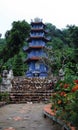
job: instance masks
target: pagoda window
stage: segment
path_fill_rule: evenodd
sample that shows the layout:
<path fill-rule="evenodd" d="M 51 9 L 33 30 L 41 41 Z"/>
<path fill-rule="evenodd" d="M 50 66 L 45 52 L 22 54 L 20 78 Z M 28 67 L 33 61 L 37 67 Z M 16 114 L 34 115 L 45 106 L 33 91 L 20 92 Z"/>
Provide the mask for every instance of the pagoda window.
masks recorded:
<path fill-rule="evenodd" d="M 29 71 L 32 71 L 33 70 L 35 66 L 34 67 L 34 63 L 31 63 L 29 67 Z"/>
<path fill-rule="evenodd" d="M 39 63 L 35 63 L 35 69 L 38 70 L 40 69 L 40 67 Z"/>

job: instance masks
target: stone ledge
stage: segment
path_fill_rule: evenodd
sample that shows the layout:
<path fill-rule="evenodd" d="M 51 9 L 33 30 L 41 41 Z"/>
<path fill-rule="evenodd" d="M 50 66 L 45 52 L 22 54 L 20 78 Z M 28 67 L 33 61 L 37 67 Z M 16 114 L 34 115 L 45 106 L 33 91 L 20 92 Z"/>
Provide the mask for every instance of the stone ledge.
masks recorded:
<path fill-rule="evenodd" d="M 47 104 L 43 109 L 43 113 L 45 118 L 46 116 L 53 120 L 55 122 L 61 125 L 64 129 L 65 130 L 76 130 L 75 127 L 71 127 L 70 125 L 66 125 L 63 121 L 55 117 L 56 113 L 51 110 L 51 106 L 53 106 L 51 104 Z"/>

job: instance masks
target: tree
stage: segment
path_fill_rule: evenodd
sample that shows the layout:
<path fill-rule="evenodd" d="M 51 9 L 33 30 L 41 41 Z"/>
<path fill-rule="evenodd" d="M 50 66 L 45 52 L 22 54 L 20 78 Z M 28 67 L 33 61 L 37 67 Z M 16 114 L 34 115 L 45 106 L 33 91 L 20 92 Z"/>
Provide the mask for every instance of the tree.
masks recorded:
<path fill-rule="evenodd" d="M 46 24 L 45 29 L 48 33 L 45 35 L 49 37 L 52 42 L 53 38 L 58 38 L 64 43 L 65 43 L 65 39 L 63 35 L 63 31 L 59 30 L 61 29 L 56 28 L 56 26 L 50 23 L 46 23 L 45 26 Z"/>
<path fill-rule="evenodd" d="M 9 66 L 10 64 L 10 60 L 13 64 L 13 59 L 10 58 L 12 58 L 16 55 L 19 54 L 19 53 L 21 50 L 23 46 L 26 42 L 27 41 L 25 41 L 29 34 L 30 29 L 30 25 L 24 20 L 23 21 L 19 21 L 15 22 L 15 20 L 12 24 L 12 29 L 7 31 L 5 35 L 5 39 L 0 39 L 0 62 L 1 60 L 0 68 L 0 72 L 3 65 Z M 1 44 L 4 42 L 5 42 L 5 44 Z"/>
<path fill-rule="evenodd" d="M 77 68 L 76 64 L 74 60 L 75 54 L 73 48 L 72 48 L 67 45 L 65 45 L 61 47 L 60 44 L 60 42 L 59 44 L 57 40 L 56 44 L 58 45 L 58 44 L 60 45 L 55 48 L 54 46 L 49 46 L 45 48 L 44 49 L 45 52 L 47 56 L 45 57 L 41 57 L 41 59 L 40 59 L 48 68 L 48 73 L 50 77 L 52 73 L 52 75 L 58 75 L 58 73 L 61 68 L 65 71 L 67 71 L 67 70 L 71 72 L 73 74 L 75 74 L 77 70 Z M 51 45 L 53 45 L 53 43 L 48 43 Z"/>
<path fill-rule="evenodd" d="M 68 30 L 68 34 L 70 41 L 70 45 L 76 48 L 77 47 L 78 49 L 78 27 L 74 25 L 69 26 L 68 24 L 67 28 Z"/>
<path fill-rule="evenodd" d="M 52 46 L 48 46 L 44 48 L 43 47 L 45 54 L 46 52 L 46 57 L 44 56 L 43 55 L 40 59 L 40 61 L 44 63 L 46 67 L 47 65 L 48 68 L 48 75 L 49 77 L 53 76 L 54 72 L 54 69 L 56 72 L 56 65 L 54 53 Z"/>
<path fill-rule="evenodd" d="M 23 45 L 26 38 L 28 37 L 30 29 L 30 25 L 24 20 L 23 21 L 19 21 L 15 22 L 15 20 L 12 24 L 12 29 L 11 30 L 6 32 L 5 36 L 6 38 L 8 51 L 9 57 L 12 57 L 16 54 L 18 54 L 20 49 Z"/>
<path fill-rule="evenodd" d="M 52 44 L 53 48 L 56 49 L 62 49 L 64 47 L 64 43 L 59 37 L 55 37 L 54 39 L 53 37 Z"/>
<path fill-rule="evenodd" d="M 74 59 L 77 64 L 78 60 L 78 26 L 72 25 L 71 26 L 67 26 L 69 35 L 70 43 L 70 45 L 74 48 L 75 58 L 76 59 Z"/>
<path fill-rule="evenodd" d="M 15 56 L 14 65 L 13 66 L 13 70 L 14 76 L 20 76 L 24 75 L 24 65 L 21 54 L 19 54 Z"/>

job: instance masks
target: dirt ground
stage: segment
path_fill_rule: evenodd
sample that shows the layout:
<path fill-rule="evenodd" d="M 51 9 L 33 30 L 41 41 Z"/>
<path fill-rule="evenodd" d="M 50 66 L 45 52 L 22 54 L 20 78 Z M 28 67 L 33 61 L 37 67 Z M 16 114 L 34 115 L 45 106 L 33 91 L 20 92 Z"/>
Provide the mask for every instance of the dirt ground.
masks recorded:
<path fill-rule="evenodd" d="M 43 113 L 43 107 L 46 105 L 42 103 L 28 103 L 26 104 L 12 104 L 4 106 L 0 108 L 0 130 L 60 130 L 60 126 L 56 124 L 53 124 L 52 120 L 51 120 L 48 118 L 44 118 Z"/>

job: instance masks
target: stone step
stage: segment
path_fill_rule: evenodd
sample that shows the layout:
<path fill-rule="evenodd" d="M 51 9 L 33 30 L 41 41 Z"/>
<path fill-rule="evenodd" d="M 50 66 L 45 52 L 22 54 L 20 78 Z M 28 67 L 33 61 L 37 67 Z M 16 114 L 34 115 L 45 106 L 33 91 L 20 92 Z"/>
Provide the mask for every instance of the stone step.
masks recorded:
<path fill-rule="evenodd" d="M 15 77 L 12 82 L 12 88 L 10 94 L 11 102 L 20 102 L 18 103 L 25 102 L 37 102 L 42 101 L 49 100 L 53 91 L 52 86 L 51 88 L 50 80 L 49 80 L 45 78 L 46 79 L 35 78 L 31 78 L 19 77 Z"/>
<path fill-rule="evenodd" d="M 13 90 L 10 92 L 14 92 L 12 93 L 17 92 L 17 93 L 24 92 L 22 93 L 31 92 L 53 92 L 53 89 L 47 89 L 49 90 L 45 89 L 27 89 L 26 92 L 23 88 L 23 90 L 17 89 L 19 90 Z"/>
<path fill-rule="evenodd" d="M 49 89 L 45 87 L 46 88 L 41 88 L 33 87 L 25 88 L 23 85 L 23 88 L 18 88 L 20 87 L 16 88 L 18 87 L 14 88 L 13 87 L 11 91 L 13 92 L 16 91 L 20 92 L 23 91 L 25 92 L 28 91 L 43 91 L 50 90 L 50 87 Z"/>
<path fill-rule="evenodd" d="M 12 102 L 21 102 L 19 103 L 23 102 L 27 102 L 31 101 L 34 102 L 45 101 L 46 99 L 49 100 L 51 96 L 52 92 L 39 92 L 31 93 L 32 92 L 27 93 L 29 92 L 25 93 L 27 92 L 21 93 L 23 92 L 19 93 L 21 92 L 17 93 L 19 92 L 13 92 L 15 93 L 12 92 L 10 93 L 11 97 L 10 95 L 11 101 Z"/>

